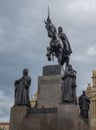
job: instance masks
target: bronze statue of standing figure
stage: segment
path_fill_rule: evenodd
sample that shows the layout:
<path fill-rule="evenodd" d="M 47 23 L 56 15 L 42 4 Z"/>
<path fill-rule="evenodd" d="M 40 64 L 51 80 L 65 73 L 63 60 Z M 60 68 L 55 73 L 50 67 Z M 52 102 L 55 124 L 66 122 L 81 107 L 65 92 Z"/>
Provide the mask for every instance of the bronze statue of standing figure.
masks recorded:
<path fill-rule="evenodd" d="M 86 91 L 83 90 L 82 94 L 79 98 L 79 103 L 80 111 L 80 115 L 86 119 L 88 118 L 88 113 L 90 105 L 90 100 L 86 95 Z"/>
<path fill-rule="evenodd" d="M 76 81 L 76 72 L 72 67 L 72 65 L 68 65 L 65 70 L 64 75 L 62 78 L 63 82 L 62 83 L 62 92 L 61 101 L 62 105 L 64 103 L 72 103 L 77 104 L 76 91 L 76 86 L 77 88 Z"/>
<path fill-rule="evenodd" d="M 32 77 L 28 76 L 28 69 L 24 69 L 23 71 L 23 75 L 20 79 L 15 81 L 14 86 L 15 84 L 15 100 L 14 105 L 23 105 L 30 106 L 29 91 L 29 87 L 31 84 L 31 78 Z"/>

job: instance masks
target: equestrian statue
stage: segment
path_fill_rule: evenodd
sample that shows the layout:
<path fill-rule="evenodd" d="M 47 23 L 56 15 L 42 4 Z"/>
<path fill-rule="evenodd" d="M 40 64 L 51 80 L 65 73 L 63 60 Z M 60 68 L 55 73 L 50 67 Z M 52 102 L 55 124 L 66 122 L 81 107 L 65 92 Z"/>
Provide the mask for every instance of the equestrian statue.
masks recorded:
<path fill-rule="evenodd" d="M 58 33 L 56 27 L 54 25 L 51 20 L 50 16 L 49 7 L 48 8 L 48 16 L 46 20 L 44 20 L 46 31 L 47 29 L 48 37 L 50 38 L 50 42 L 48 47 L 47 48 L 47 53 L 46 55 L 48 59 L 48 61 L 54 60 L 54 57 L 56 57 L 58 61 L 58 63 L 62 66 L 63 66 L 65 62 L 67 67 L 69 64 L 70 56 L 72 52 L 72 50 L 68 39 L 66 35 L 63 31 L 63 28 L 62 27 L 58 27 Z"/>

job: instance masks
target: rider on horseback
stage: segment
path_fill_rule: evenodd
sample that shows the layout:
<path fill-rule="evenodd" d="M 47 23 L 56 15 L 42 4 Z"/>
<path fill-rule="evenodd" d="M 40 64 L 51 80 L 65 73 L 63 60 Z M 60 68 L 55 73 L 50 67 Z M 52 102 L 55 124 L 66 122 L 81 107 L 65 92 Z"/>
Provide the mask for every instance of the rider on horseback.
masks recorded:
<path fill-rule="evenodd" d="M 72 50 L 69 42 L 67 37 L 65 33 L 63 33 L 63 31 L 62 27 L 58 27 L 58 35 L 63 44 L 63 48 L 64 52 L 66 55 L 70 55 L 72 52 Z"/>
<path fill-rule="evenodd" d="M 63 65 L 66 60 L 66 65 L 70 64 L 69 63 L 69 58 L 72 52 L 72 50 L 69 42 L 67 37 L 65 33 L 63 33 L 63 31 L 62 27 L 58 27 L 58 36 L 62 42 L 63 44 L 62 58 L 61 65 Z"/>

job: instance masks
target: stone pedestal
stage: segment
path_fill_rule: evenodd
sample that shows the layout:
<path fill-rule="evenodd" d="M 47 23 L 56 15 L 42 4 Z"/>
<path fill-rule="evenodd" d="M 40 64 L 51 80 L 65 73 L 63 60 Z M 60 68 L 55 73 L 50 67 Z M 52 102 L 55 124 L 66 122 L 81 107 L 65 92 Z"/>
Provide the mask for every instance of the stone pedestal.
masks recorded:
<path fill-rule="evenodd" d="M 46 109 L 34 109 L 22 106 L 17 106 L 19 107 L 13 107 L 11 108 L 10 119 L 10 125 L 9 130 L 56 130 L 57 128 L 57 110 L 56 108 L 48 109 L 44 108 Z"/>
<path fill-rule="evenodd" d="M 52 66 L 47 66 L 43 67 L 43 76 L 40 76 L 38 79 L 38 96 L 37 101 L 38 107 L 57 107 L 59 103 L 60 105 L 61 101 L 61 93 L 62 95 L 61 88 L 62 84 L 61 75 L 61 66 L 59 65 L 50 65 Z"/>
<path fill-rule="evenodd" d="M 25 126 L 24 121 L 27 117 L 28 113 L 30 110 L 30 108 L 25 106 L 15 106 L 11 108 L 10 117 L 10 123 L 9 130 L 22 130 L 26 129 L 24 128 Z"/>
<path fill-rule="evenodd" d="M 57 128 L 58 126 L 57 130 L 78 130 L 79 122 L 79 115 L 77 106 L 73 104 L 66 104 L 62 105 L 59 105 L 58 108 L 58 114 L 57 115 L 58 117 Z"/>
<path fill-rule="evenodd" d="M 57 121 L 57 130 L 89 130 L 90 129 L 88 124 L 83 120 L 80 118 L 79 114 L 79 110 L 77 106 L 73 104 L 62 104 L 64 105 L 60 105 L 58 106 Z"/>
<path fill-rule="evenodd" d="M 59 105 L 58 106 L 57 108 L 42 108 L 38 109 L 38 108 L 35 109 L 24 106 L 13 107 L 11 108 L 10 121 L 10 125 L 9 130 L 89 130 L 89 126 L 79 117 L 78 109 L 76 105 L 69 104 Z"/>

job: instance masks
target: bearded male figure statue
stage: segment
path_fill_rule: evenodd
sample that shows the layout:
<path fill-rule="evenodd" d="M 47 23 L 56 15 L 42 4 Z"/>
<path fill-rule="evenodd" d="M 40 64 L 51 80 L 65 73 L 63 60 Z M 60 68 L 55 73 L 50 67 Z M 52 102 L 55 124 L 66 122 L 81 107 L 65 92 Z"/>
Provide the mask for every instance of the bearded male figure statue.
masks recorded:
<path fill-rule="evenodd" d="M 72 103 L 77 104 L 76 91 L 77 84 L 76 83 L 76 72 L 73 68 L 72 65 L 68 65 L 68 67 L 66 67 L 66 69 L 64 73 L 64 76 L 62 78 L 62 82 L 63 80 L 62 85 L 62 92 L 61 103 Z"/>
<path fill-rule="evenodd" d="M 32 77 L 28 76 L 28 69 L 24 69 L 23 71 L 23 75 L 20 79 L 15 81 L 14 86 L 15 84 L 15 96 L 14 94 L 15 100 L 14 105 L 23 105 L 30 106 L 29 91 L 29 87 L 31 84 L 31 78 Z"/>

